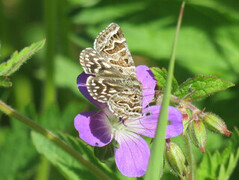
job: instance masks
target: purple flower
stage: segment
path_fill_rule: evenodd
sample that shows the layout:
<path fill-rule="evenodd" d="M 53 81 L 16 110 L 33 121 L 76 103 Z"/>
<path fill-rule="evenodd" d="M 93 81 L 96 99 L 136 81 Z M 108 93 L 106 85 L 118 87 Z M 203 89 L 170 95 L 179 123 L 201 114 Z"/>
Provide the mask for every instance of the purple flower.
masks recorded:
<path fill-rule="evenodd" d="M 153 138 L 156 130 L 158 118 L 160 111 L 160 105 L 147 106 L 154 97 L 156 82 L 152 73 L 148 67 L 141 65 L 136 68 L 137 76 L 138 80 L 142 83 L 143 91 L 143 106 L 142 117 L 135 119 L 128 119 L 123 123 L 108 109 L 107 104 L 98 102 L 91 97 L 88 92 L 85 84 L 87 79 L 90 75 L 83 73 L 78 76 L 77 83 L 79 89 L 83 95 L 97 107 L 101 110 L 99 111 L 87 111 L 79 114 L 75 117 L 74 122 L 75 127 L 79 133 L 80 138 L 92 146 L 102 147 L 110 143 L 113 139 L 117 141 L 119 146 L 115 150 L 115 159 L 117 167 L 123 175 L 130 177 L 138 177 L 144 175 L 146 171 L 150 154 L 150 150 L 148 145 L 144 139 L 140 135 L 148 136 Z M 169 106 L 169 120 L 171 123 L 167 128 L 166 138 L 169 138 L 177 136 L 182 133 L 183 129 L 182 122 L 182 116 L 179 110 L 173 107 Z"/>

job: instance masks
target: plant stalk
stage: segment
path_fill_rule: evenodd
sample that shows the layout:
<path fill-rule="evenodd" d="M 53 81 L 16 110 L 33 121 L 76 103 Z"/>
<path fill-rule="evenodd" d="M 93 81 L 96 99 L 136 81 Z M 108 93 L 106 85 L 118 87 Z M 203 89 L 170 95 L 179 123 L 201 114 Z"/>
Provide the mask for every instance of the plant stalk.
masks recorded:
<path fill-rule="evenodd" d="M 44 19 L 45 23 L 46 39 L 47 39 L 46 46 L 45 68 L 46 72 L 45 82 L 44 89 L 44 93 L 42 105 L 42 111 L 44 111 L 50 105 L 55 102 L 56 96 L 55 84 L 54 75 L 54 67 L 55 59 L 57 51 L 57 30 L 58 26 L 57 22 L 58 18 L 57 13 L 58 4 L 57 0 L 44 0 Z"/>
<path fill-rule="evenodd" d="M 160 179 L 160 175 L 162 174 L 163 166 L 163 157 L 165 149 L 165 138 L 166 130 L 168 119 L 168 107 L 170 102 L 170 98 L 172 82 L 174 69 L 175 59 L 176 47 L 179 34 L 179 32 L 182 20 L 185 3 L 183 0 L 181 7 L 178 19 L 176 30 L 176 32 L 173 45 L 172 50 L 171 56 L 169 64 L 168 73 L 165 92 L 162 102 L 161 110 L 155 138 L 155 140 L 152 146 L 152 154 L 150 159 L 149 162 L 148 170 L 145 177 L 145 180 Z"/>
<path fill-rule="evenodd" d="M 183 137 L 185 145 L 186 153 L 186 155 L 189 167 L 191 180 L 194 180 L 195 176 L 195 168 L 196 170 L 195 163 L 193 154 L 192 145 L 192 144 L 189 137 L 188 133 L 185 133 L 185 135 Z"/>
<path fill-rule="evenodd" d="M 24 124 L 28 126 L 33 130 L 41 134 L 68 153 L 75 158 L 78 162 L 82 164 L 91 171 L 94 175 L 100 179 L 105 180 L 111 180 L 111 178 L 109 177 L 94 165 L 88 161 L 83 158 L 78 152 L 68 145 L 62 140 L 53 133 L 46 129 L 45 129 L 29 118 L 22 115 L 0 100 L 0 110 L 7 115 L 14 118 L 18 120 Z"/>

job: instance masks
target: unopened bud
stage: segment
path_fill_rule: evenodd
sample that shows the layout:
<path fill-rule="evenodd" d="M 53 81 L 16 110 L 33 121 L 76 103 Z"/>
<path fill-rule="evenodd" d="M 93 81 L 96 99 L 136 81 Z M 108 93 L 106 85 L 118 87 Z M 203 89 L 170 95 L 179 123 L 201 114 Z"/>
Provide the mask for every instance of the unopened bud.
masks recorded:
<path fill-rule="evenodd" d="M 192 117 L 192 111 L 191 110 L 187 108 L 182 107 L 180 108 L 179 109 L 182 114 L 183 129 L 183 134 L 184 136 L 188 127 L 188 125 Z"/>
<path fill-rule="evenodd" d="M 207 137 L 206 134 L 206 130 L 204 125 L 202 121 L 200 120 L 193 120 L 195 121 L 191 121 L 189 125 L 189 134 L 190 138 L 194 145 L 200 149 L 200 151 L 204 153 L 205 151 L 205 146 Z"/>
<path fill-rule="evenodd" d="M 168 163 L 172 169 L 173 173 L 181 177 L 186 175 L 186 171 L 187 169 L 185 164 L 186 164 L 185 156 L 184 155 L 180 147 L 176 144 L 172 142 L 168 142 L 166 143 L 165 156 Z"/>
<path fill-rule="evenodd" d="M 208 129 L 220 134 L 223 134 L 227 136 L 231 136 L 230 135 L 232 132 L 228 130 L 225 123 L 221 118 L 214 114 L 210 113 L 205 113 L 205 115 L 203 117 L 203 121 Z"/>
<path fill-rule="evenodd" d="M 184 129 L 183 130 L 183 135 L 185 135 L 187 129 L 189 124 L 192 117 L 192 111 L 190 109 L 186 109 L 185 112 L 184 114 L 183 112 L 183 121 L 182 119 Z"/>

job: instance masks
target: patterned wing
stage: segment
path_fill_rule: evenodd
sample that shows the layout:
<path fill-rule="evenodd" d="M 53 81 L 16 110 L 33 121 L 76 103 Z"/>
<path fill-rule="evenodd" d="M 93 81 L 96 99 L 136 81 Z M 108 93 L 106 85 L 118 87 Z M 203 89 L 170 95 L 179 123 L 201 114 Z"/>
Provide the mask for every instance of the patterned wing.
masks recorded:
<path fill-rule="evenodd" d="M 112 23 L 103 31 L 99 34 L 94 43 L 94 49 L 88 48 L 82 51 L 80 55 L 80 62 L 85 72 L 85 73 L 94 75 L 87 78 L 86 86 L 88 91 L 93 98 L 98 101 L 103 103 L 107 103 L 111 111 L 116 115 L 122 118 L 135 118 L 140 116 L 142 112 L 142 84 L 138 81 L 136 76 L 136 72 L 133 60 L 129 50 L 125 39 L 120 28 L 117 24 Z"/>
<path fill-rule="evenodd" d="M 90 74 L 96 75 L 103 74 L 114 74 L 114 71 L 113 73 L 111 72 L 115 70 L 114 69 L 111 64 L 106 61 L 105 60 L 105 59 L 98 54 L 95 49 L 89 48 L 87 48 L 83 50 L 80 55 L 80 64 L 81 64 L 83 68 L 85 73 Z"/>
<path fill-rule="evenodd" d="M 108 102 L 108 101 L 111 97 L 119 92 L 130 91 L 132 87 L 129 87 L 127 79 L 123 80 L 122 81 L 122 77 L 112 77 L 114 78 L 107 76 L 99 76 L 93 77 L 95 76 L 90 76 L 89 78 L 88 76 L 86 83 L 87 89 L 91 96 L 96 100 L 103 103 Z"/>
<path fill-rule="evenodd" d="M 142 112 L 142 95 L 139 91 L 135 90 L 137 91 L 127 91 L 119 92 L 111 97 L 108 102 L 108 105 L 110 109 L 115 115 L 120 117 L 123 118 L 137 118 L 141 116 Z"/>
<path fill-rule="evenodd" d="M 112 78 L 103 76 L 99 77 L 94 77 L 92 76 L 87 79 L 87 89 L 91 96 L 96 100 L 103 103 L 107 103 L 109 107 L 109 108 L 115 115 L 120 117 L 123 118 L 134 118 L 139 117 L 142 113 L 142 86 L 140 82 L 135 79 L 130 79 L 127 77 L 118 77 Z"/>
<path fill-rule="evenodd" d="M 123 83 L 122 85 L 122 79 L 119 77 L 110 78 L 105 76 L 96 77 L 92 76 L 89 76 L 86 83 L 87 87 L 87 89 L 90 95 L 96 100 L 103 103 L 108 102 L 109 98 L 119 92 L 124 91 L 125 91 L 126 87 Z"/>
<path fill-rule="evenodd" d="M 106 29 L 99 34 L 94 43 L 94 49 L 108 62 L 116 69 L 121 73 L 125 74 L 126 75 L 131 75 L 136 76 L 135 65 L 127 45 L 126 40 L 120 28 L 117 24 L 113 23 L 111 23 Z"/>
<path fill-rule="evenodd" d="M 87 89 L 88 91 L 91 96 L 96 100 L 103 103 L 106 103 L 110 97 L 110 94 L 107 93 L 108 89 L 107 85 L 105 84 L 104 79 L 103 79 L 99 77 L 95 77 L 91 76 L 87 78 L 87 83 L 86 81 Z"/>

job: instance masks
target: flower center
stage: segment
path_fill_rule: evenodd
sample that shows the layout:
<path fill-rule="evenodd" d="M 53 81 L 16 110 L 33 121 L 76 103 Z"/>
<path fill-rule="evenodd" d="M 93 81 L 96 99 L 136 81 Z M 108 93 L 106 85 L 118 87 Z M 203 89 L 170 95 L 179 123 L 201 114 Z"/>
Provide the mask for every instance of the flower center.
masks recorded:
<path fill-rule="evenodd" d="M 120 119 L 118 117 L 114 116 L 112 117 L 110 117 L 109 120 L 112 126 L 113 133 L 115 133 L 115 131 L 124 131 L 128 128 L 125 127 L 128 127 L 124 125 L 122 121 L 120 121 Z"/>

